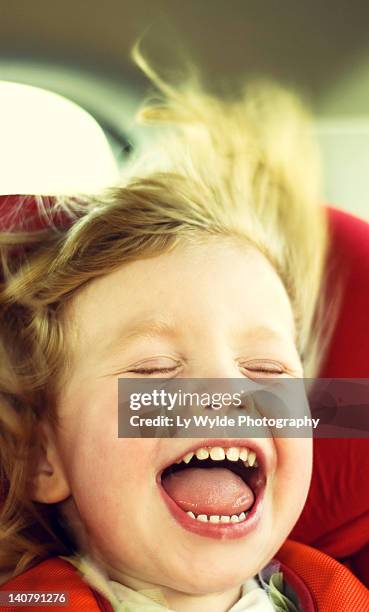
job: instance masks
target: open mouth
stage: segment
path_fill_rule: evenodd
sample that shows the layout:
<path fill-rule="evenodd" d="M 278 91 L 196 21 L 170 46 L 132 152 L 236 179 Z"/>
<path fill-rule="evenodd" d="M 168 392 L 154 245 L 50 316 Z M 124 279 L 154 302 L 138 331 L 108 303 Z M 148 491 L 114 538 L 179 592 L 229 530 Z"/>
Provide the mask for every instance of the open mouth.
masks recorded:
<path fill-rule="evenodd" d="M 209 446 L 200 446 L 189 452 L 164 469 L 160 475 L 160 485 L 166 501 L 172 513 L 184 527 L 210 537 L 238 537 L 249 531 L 256 523 L 260 516 L 260 507 L 266 483 L 266 474 L 263 458 L 259 452 L 247 446 L 224 446 L 212 444 L 208 441 Z"/>

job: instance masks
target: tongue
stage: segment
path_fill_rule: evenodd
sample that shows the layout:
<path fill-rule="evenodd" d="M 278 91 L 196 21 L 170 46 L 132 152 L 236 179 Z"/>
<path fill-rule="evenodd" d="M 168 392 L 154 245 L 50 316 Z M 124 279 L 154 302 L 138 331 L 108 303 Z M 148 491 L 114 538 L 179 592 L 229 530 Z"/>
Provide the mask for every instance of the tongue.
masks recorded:
<path fill-rule="evenodd" d="M 162 484 L 168 495 L 185 511 L 191 511 L 196 514 L 219 515 L 227 515 L 238 514 L 249 509 L 254 501 L 254 495 L 250 487 L 237 475 L 227 468 L 189 468 L 169 475 L 163 479 Z"/>

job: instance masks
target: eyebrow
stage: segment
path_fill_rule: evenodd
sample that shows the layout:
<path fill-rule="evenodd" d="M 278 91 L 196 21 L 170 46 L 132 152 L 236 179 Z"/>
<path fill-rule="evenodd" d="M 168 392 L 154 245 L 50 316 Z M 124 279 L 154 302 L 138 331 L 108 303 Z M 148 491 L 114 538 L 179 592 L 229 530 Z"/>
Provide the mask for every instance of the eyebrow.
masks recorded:
<path fill-rule="evenodd" d="M 124 343 L 130 343 L 137 339 L 153 337 L 162 337 L 173 338 L 178 332 L 173 322 L 161 319 L 149 317 L 133 323 L 131 325 L 126 323 L 118 330 L 113 339 L 102 347 L 102 351 L 110 355 L 121 349 Z M 243 330 L 238 335 L 253 341 L 260 341 L 267 340 L 271 338 L 280 342 L 285 340 L 285 336 L 272 327 L 265 325 L 258 325 L 258 326 Z"/>
<path fill-rule="evenodd" d="M 260 325 L 249 329 L 245 331 L 244 335 L 254 340 L 261 340 L 268 339 L 272 338 L 278 340 L 285 340 L 285 336 L 273 327 L 265 325 Z"/>
<path fill-rule="evenodd" d="M 138 338 L 151 337 L 172 337 L 177 333 L 174 325 L 172 322 L 149 317 L 131 324 L 124 324 L 117 332 L 114 336 L 113 340 L 106 345 L 103 346 L 103 351 L 109 353 L 113 353 L 121 347 L 123 342 L 131 342 Z"/>

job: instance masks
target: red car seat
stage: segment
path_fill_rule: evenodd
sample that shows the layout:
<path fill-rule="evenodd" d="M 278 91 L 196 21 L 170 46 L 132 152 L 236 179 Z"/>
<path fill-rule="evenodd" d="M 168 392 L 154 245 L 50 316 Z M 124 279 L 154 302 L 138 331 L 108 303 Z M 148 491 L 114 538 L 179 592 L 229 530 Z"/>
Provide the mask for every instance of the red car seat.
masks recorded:
<path fill-rule="evenodd" d="M 369 587 L 369 443 L 369 439 L 314 439 L 314 461 L 313 476 L 309 494 L 304 510 L 292 534 L 293 538 L 317 548 L 342 561 Z M 342 281 L 343 289 L 337 321 L 320 377 L 339 378 L 369 378 L 369 224 L 349 214 L 333 209 L 328 209 L 331 238 L 331 246 L 328 264 L 330 269 L 329 291 L 333 293 Z"/>

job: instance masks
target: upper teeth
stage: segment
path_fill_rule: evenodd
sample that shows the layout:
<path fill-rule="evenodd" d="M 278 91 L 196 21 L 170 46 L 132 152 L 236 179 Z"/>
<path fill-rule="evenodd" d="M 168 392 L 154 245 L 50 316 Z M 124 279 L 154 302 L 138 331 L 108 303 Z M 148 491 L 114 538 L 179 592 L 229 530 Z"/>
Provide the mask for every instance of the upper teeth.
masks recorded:
<path fill-rule="evenodd" d="M 195 455 L 198 460 L 204 460 L 209 458 L 214 461 L 221 461 L 226 458 L 230 461 L 236 462 L 240 459 L 247 467 L 257 467 L 258 465 L 255 452 L 244 447 L 240 448 L 236 447 L 225 448 L 217 446 L 215 447 L 202 447 L 193 452 L 189 452 L 176 462 L 179 463 L 183 462 L 188 464 Z"/>

